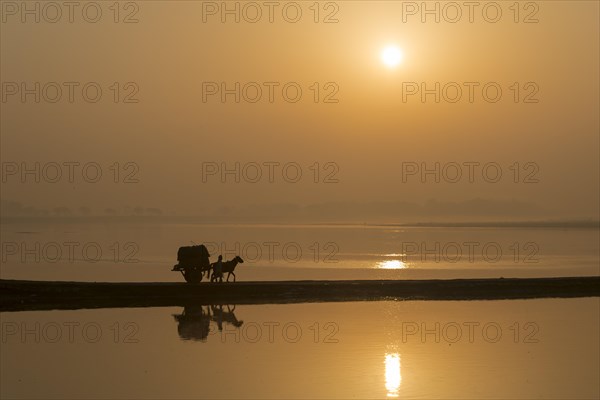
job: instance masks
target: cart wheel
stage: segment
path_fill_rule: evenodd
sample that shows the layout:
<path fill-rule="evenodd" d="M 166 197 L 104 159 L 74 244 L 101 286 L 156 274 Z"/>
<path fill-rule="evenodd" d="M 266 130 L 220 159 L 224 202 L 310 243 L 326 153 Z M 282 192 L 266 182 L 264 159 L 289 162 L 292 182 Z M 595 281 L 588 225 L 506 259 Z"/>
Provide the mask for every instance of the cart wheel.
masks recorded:
<path fill-rule="evenodd" d="M 200 283 L 202 280 L 202 272 L 201 272 L 197 270 L 188 270 L 184 272 L 184 277 L 187 283 Z"/>

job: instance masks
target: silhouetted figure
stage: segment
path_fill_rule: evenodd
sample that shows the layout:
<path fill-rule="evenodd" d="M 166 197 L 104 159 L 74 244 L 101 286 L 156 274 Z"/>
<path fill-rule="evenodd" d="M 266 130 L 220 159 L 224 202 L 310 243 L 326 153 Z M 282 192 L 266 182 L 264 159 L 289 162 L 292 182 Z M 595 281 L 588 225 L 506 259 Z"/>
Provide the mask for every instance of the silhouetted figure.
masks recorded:
<path fill-rule="evenodd" d="M 216 281 L 217 277 L 216 276 L 216 269 L 220 260 L 221 264 L 219 268 L 221 269 L 220 277 L 220 282 L 224 281 L 223 280 L 223 274 L 226 273 L 228 274 L 226 281 L 228 282 L 231 275 L 234 277 L 234 283 L 236 280 L 236 276 L 234 271 L 238 263 L 242 263 L 244 262 L 241 257 L 237 256 L 232 260 L 224 262 L 222 262 L 222 258 L 223 257 L 219 256 L 219 261 L 213 264 L 212 263 L 213 269 L 213 274 L 211 278 L 211 282 Z"/>
<path fill-rule="evenodd" d="M 222 259 L 223 259 L 222 255 L 219 255 L 218 260 L 214 265 L 213 270 L 213 274 L 211 280 L 212 281 L 216 281 L 214 280 L 219 279 L 219 282 L 223 282 L 223 263 Z"/>

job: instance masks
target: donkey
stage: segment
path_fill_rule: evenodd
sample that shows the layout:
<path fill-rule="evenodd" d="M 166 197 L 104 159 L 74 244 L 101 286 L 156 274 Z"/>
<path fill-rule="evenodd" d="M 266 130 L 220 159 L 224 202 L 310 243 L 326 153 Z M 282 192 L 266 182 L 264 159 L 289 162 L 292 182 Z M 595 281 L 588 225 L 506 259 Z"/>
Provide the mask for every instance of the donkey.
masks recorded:
<path fill-rule="evenodd" d="M 234 280 L 232 281 L 235 282 L 236 280 L 236 276 L 234 271 L 238 263 L 242 263 L 244 262 L 242 258 L 237 255 L 233 260 L 222 262 L 222 274 L 228 273 L 226 281 L 228 282 L 231 275 L 233 275 Z M 211 271 L 212 273 L 210 278 L 211 282 L 215 282 L 219 277 L 215 273 L 214 268 L 216 263 L 211 263 Z"/>

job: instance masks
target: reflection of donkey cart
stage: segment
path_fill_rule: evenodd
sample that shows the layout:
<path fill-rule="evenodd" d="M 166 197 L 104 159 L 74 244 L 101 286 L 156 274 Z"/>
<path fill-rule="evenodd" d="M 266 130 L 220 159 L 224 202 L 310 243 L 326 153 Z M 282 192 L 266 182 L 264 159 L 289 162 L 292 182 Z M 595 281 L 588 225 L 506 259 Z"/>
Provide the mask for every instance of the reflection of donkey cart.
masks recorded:
<path fill-rule="evenodd" d="M 177 255 L 178 264 L 173 267 L 172 271 L 180 271 L 187 283 L 197 283 L 201 282 L 205 274 L 208 276 L 211 268 L 209 259 L 210 255 L 207 249 L 204 245 L 198 245 L 194 246 L 187 246 L 179 248 Z"/>

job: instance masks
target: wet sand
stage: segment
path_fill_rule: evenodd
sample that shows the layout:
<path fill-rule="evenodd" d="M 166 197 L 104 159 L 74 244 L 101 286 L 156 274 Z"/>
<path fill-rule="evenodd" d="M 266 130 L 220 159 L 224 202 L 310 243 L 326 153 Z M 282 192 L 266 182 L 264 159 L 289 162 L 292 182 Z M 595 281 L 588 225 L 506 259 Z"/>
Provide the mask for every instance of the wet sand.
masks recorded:
<path fill-rule="evenodd" d="M 268 281 L 188 284 L 184 283 L 122 283 L 56 282 L 9 280 L 0 280 L 0 311 L 9 311 L 127 307 L 180 306 L 188 304 L 259 304 L 390 300 L 480 300 L 587 297 L 600 296 L 600 277 L 562 277 L 558 278 L 524 278 L 428 280 L 362 280 L 340 281 Z"/>

